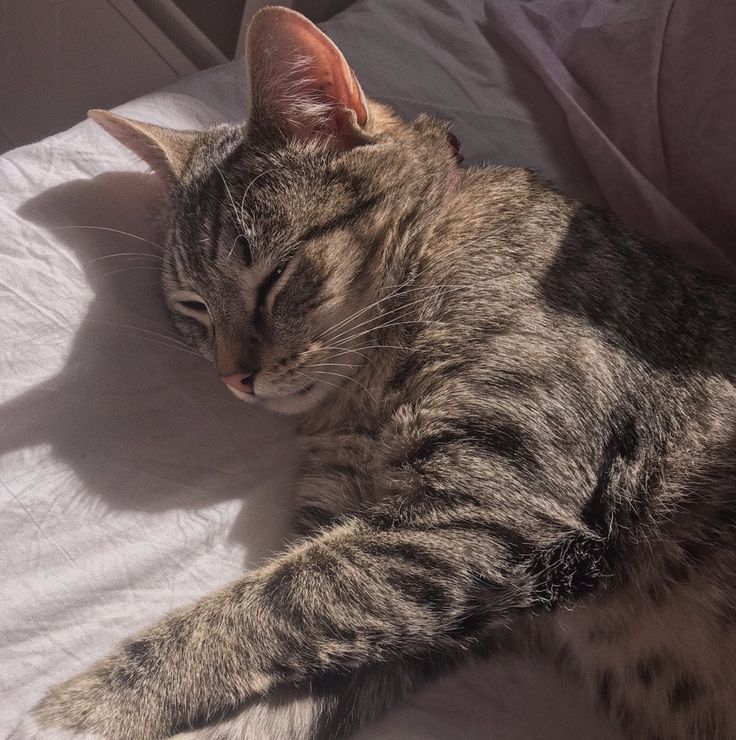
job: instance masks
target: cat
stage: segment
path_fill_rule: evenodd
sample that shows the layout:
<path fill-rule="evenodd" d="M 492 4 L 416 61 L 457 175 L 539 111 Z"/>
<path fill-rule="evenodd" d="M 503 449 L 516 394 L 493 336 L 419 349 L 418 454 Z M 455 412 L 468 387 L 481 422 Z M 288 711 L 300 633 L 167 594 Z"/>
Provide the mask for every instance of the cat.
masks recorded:
<path fill-rule="evenodd" d="M 97 110 L 89 115 L 144 160 L 168 186 L 164 295 L 174 323 L 191 345 L 212 362 L 232 393 L 247 403 L 299 417 L 303 459 L 296 496 L 293 545 L 272 562 L 135 637 L 88 671 L 52 689 L 35 711 L 42 724 L 116 740 L 169 738 L 341 739 L 376 718 L 416 688 L 469 657 L 503 647 L 544 650 L 564 672 L 582 679 L 596 702 L 631 739 L 736 737 L 735 457 L 736 290 L 731 284 L 676 263 L 605 213 L 572 201 L 525 170 L 498 167 L 458 168 L 456 145 L 446 122 L 423 114 L 408 124 L 365 95 L 339 49 L 307 19 L 288 9 L 269 7 L 254 16 L 247 42 L 251 100 L 246 125 L 221 125 L 205 131 L 172 131 Z"/>

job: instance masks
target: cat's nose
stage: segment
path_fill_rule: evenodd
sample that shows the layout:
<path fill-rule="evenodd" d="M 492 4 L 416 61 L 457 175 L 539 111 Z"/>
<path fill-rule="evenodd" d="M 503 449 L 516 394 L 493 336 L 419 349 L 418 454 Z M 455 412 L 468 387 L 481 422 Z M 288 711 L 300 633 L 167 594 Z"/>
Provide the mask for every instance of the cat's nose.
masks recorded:
<path fill-rule="evenodd" d="M 227 385 L 235 390 L 249 394 L 254 394 L 253 385 L 256 373 L 246 374 L 248 373 L 237 373 L 226 376 L 221 376 L 221 380 Z"/>

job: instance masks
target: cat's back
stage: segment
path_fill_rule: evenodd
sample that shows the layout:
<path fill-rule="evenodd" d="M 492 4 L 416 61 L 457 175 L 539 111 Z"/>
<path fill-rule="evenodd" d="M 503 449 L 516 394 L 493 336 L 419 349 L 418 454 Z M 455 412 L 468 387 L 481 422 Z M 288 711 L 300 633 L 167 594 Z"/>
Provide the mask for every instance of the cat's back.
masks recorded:
<path fill-rule="evenodd" d="M 502 427 L 509 436 L 506 453 L 532 448 L 536 457 L 535 494 L 549 497 L 551 506 L 557 491 L 579 496 L 589 525 L 615 540 L 615 574 L 604 588 L 571 610 L 559 610 L 538 626 L 555 645 L 557 662 L 577 669 L 603 709 L 616 717 L 631 738 L 728 738 L 736 734 L 736 588 L 733 581 L 736 562 L 736 292 L 730 283 L 691 269 L 668 257 L 659 246 L 626 230 L 611 215 L 579 204 L 546 187 L 526 171 L 497 169 L 472 173 L 468 183 L 473 199 L 466 233 L 454 232 L 464 248 L 436 248 L 437 279 L 463 287 L 448 292 L 432 326 L 419 335 L 424 347 L 456 358 L 451 394 L 460 415 L 475 418 L 477 430 Z M 625 502 L 614 521 L 609 518 L 616 501 Z"/>
<path fill-rule="evenodd" d="M 733 380 L 736 375 L 736 284 L 692 268 L 670 257 L 664 247 L 625 228 L 608 212 L 579 203 L 546 185 L 530 170 L 494 167 L 469 170 L 434 238 L 427 243 L 425 283 L 447 288 L 435 305 L 437 312 L 476 320 L 489 331 L 466 335 L 455 333 L 458 343 L 492 342 L 494 335 L 526 332 L 536 343 L 551 344 L 560 341 L 572 347 L 577 343 L 601 345 L 608 353 L 621 352 L 634 363 L 643 364 L 655 372 L 714 375 Z"/>

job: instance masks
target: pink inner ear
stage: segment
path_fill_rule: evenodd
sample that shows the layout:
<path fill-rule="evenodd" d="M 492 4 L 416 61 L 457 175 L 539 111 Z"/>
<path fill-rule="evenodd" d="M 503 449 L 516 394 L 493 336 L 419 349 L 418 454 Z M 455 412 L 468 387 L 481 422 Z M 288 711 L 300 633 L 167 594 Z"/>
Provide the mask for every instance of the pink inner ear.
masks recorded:
<path fill-rule="evenodd" d="M 361 99 L 358 84 L 352 72 L 341 53 L 333 43 L 312 24 L 298 22 L 293 25 L 291 43 L 308 54 L 313 60 L 307 67 L 315 89 L 327 100 L 345 109 L 351 109 L 355 112 L 358 124 L 362 126 L 366 123 L 367 115 Z M 296 21 L 302 21 L 301 17 L 296 16 Z"/>
<path fill-rule="evenodd" d="M 351 127 L 362 127 L 367 123 L 368 115 L 357 80 L 341 53 L 332 41 L 303 16 L 282 8 L 267 8 L 256 15 L 252 23 L 248 40 L 254 88 L 262 92 L 258 104 L 266 108 L 265 113 L 284 118 L 280 123 L 297 135 L 306 136 L 315 134 L 315 120 L 307 115 L 300 103 L 316 103 L 328 106 L 327 119 L 321 122 L 340 137 L 349 136 Z M 354 112 L 356 118 L 351 121 L 350 111 Z"/>

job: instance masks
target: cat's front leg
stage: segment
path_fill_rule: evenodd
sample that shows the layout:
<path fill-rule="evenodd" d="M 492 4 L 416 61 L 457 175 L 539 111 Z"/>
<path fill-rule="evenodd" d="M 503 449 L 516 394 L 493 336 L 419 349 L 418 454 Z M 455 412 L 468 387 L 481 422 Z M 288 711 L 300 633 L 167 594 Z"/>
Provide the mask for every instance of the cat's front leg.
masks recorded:
<path fill-rule="evenodd" d="M 584 533 L 567 530 L 548 516 L 539 520 L 540 528 L 520 546 L 520 535 L 486 509 L 470 527 L 463 513 L 428 511 L 426 502 L 415 511 L 404 502 L 389 502 L 364 517 L 350 519 L 302 543 L 266 567 L 154 627 L 81 676 L 53 690 L 39 708 L 39 716 L 48 724 L 93 732 L 113 740 L 153 740 L 238 709 L 247 701 L 290 686 L 305 686 L 326 673 L 353 672 L 372 664 L 455 651 L 476 637 L 477 623 L 501 623 L 519 610 L 549 599 L 543 587 L 558 564 L 561 548 L 569 554 L 561 567 L 570 567 L 570 557 L 590 554 L 581 544 Z"/>

